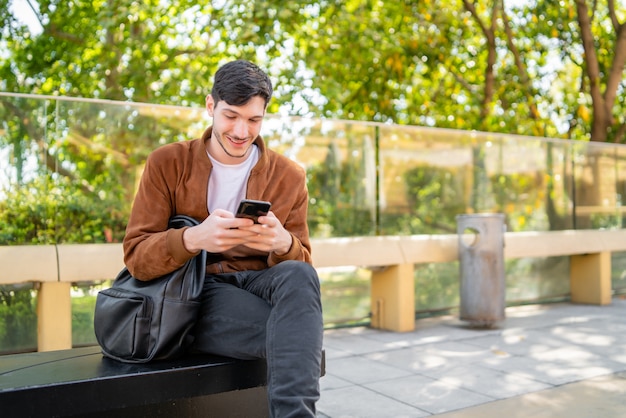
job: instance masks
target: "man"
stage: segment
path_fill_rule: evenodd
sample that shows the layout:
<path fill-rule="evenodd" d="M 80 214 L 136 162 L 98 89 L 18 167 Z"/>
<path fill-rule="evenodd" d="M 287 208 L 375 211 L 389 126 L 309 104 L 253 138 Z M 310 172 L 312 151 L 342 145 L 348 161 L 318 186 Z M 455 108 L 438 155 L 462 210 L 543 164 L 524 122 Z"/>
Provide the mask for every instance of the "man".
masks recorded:
<path fill-rule="evenodd" d="M 195 328 L 194 350 L 243 359 L 266 358 L 268 367 L 268 398 L 271 417 L 296 417 L 315 416 L 315 403 L 319 397 L 319 383 L 323 328 L 318 276 L 312 266 L 307 221 L 308 194 L 303 169 L 287 158 L 268 149 L 259 134 L 273 89 L 268 76 L 251 62 L 239 60 L 224 65 L 216 72 L 212 92 L 206 98 L 206 109 L 213 122 L 200 139 L 169 144 L 155 150 L 149 157 L 135 198 L 124 241 L 125 262 L 132 275 L 141 280 L 150 280 L 181 267 L 188 260 L 204 249 L 208 256 L 201 317 Z M 250 219 L 234 217 L 238 204 L 243 197 L 272 202 L 271 211 L 256 222 Z M 168 219 L 175 214 L 184 214 L 202 221 L 199 226 L 167 230 Z"/>

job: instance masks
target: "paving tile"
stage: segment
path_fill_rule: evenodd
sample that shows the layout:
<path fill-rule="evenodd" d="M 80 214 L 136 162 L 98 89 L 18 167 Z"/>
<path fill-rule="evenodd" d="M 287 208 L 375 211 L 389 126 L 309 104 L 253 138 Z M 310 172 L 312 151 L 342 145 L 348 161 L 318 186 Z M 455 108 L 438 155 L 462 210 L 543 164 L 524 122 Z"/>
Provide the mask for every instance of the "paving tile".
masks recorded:
<path fill-rule="evenodd" d="M 476 364 L 472 365 L 465 365 L 443 370 L 429 370 L 424 372 L 424 374 L 436 380 L 488 396 L 497 399 L 503 399 L 513 397 L 522 394 L 547 389 L 553 387 L 551 385 L 516 374 L 504 372 L 487 368 Z"/>
<path fill-rule="evenodd" d="M 338 330 L 338 332 L 326 332 L 324 336 L 324 347 L 333 350 L 337 353 L 341 352 L 345 355 L 350 355 L 361 354 L 383 350 L 388 348 L 384 343 L 368 337 L 368 334 L 376 331 L 372 330 L 365 330 L 360 328 L 355 330 L 361 332 L 351 332 L 348 330 Z"/>
<path fill-rule="evenodd" d="M 320 382 L 322 396 L 318 406 L 318 418 L 366 417 L 424 417 L 436 414 L 446 418 L 496 418 L 557 417 L 580 418 L 584 417 L 621 418 L 626 410 L 626 300 L 618 297 L 608 306 L 581 305 L 564 303 L 506 308 L 507 319 L 496 329 L 472 329 L 454 316 L 436 317 L 417 320 L 415 332 L 398 333 L 362 327 L 325 331 L 327 372 Z"/>
<path fill-rule="evenodd" d="M 384 395 L 360 386 L 353 386 L 347 388 L 325 391 L 317 405 L 318 412 L 318 417 L 341 418 L 418 418 L 431 416 L 431 414 L 418 408 L 399 402 Z"/>
<path fill-rule="evenodd" d="M 528 357 L 512 356 L 505 358 L 490 359 L 484 362 L 484 366 L 495 370 L 499 370 L 542 382 L 555 386 L 604 375 L 612 374 L 617 371 L 623 370 L 623 366 L 608 360 L 602 361 L 574 363 L 567 361 L 551 361 Z"/>
<path fill-rule="evenodd" d="M 468 340 L 467 343 L 491 349 L 490 350 L 513 355 L 524 356 L 530 356 L 560 348 L 565 344 L 570 344 L 562 335 L 555 335 L 554 329 L 533 329 L 529 330 L 519 329 L 514 330 L 508 330 L 498 335 L 494 335 Z"/>
<path fill-rule="evenodd" d="M 354 383 L 346 380 L 339 377 L 327 374 L 320 379 L 320 390 L 322 391 L 331 390 L 355 385 Z"/>
<path fill-rule="evenodd" d="M 401 402 L 411 405 L 428 412 L 432 414 L 450 411 L 477 405 L 495 400 L 494 398 L 467 390 L 454 385 L 449 384 L 422 376 L 410 376 L 402 378 L 394 379 L 390 381 L 370 383 L 364 386 L 370 389 Z"/>
<path fill-rule="evenodd" d="M 485 360 L 494 356 L 490 350 L 463 342 L 455 341 L 451 341 L 434 344 L 430 344 L 402 349 L 368 354 L 365 357 L 371 360 L 383 363 L 408 370 L 414 373 L 420 373 L 425 370 L 451 368 L 461 364 L 466 364 L 473 363 Z"/>
<path fill-rule="evenodd" d="M 432 323 L 426 326 L 420 324 L 421 321 L 433 321 L 433 317 L 416 321 L 417 325 L 415 331 L 404 333 L 397 333 L 385 331 L 375 334 L 368 335 L 368 338 L 374 339 L 385 343 L 389 349 L 404 348 L 413 346 L 451 341 L 467 339 L 492 333 L 497 333 L 497 330 L 479 330 L 467 327 L 455 320 L 445 319 L 441 319 L 439 323 Z"/>
<path fill-rule="evenodd" d="M 325 357 L 327 361 L 330 359 L 336 359 L 338 358 L 354 356 L 354 352 L 348 351 L 344 349 L 336 348 L 328 345 L 325 342 L 323 347 L 325 352 Z"/>
<path fill-rule="evenodd" d="M 338 377 L 354 384 L 361 384 L 379 381 L 385 381 L 412 374 L 405 370 L 378 362 L 371 361 L 366 358 L 358 356 L 359 357 L 349 357 L 338 359 L 330 359 L 327 361 L 326 372 L 327 375 Z"/>
<path fill-rule="evenodd" d="M 536 392 L 460 410 L 437 415 L 436 418 L 529 418 L 553 418 L 557 417 L 578 418 L 623 418 L 626 410 L 626 384 L 617 376 L 604 376 L 598 378 L 587 380 L 566 385 L 547 390 Z"/>

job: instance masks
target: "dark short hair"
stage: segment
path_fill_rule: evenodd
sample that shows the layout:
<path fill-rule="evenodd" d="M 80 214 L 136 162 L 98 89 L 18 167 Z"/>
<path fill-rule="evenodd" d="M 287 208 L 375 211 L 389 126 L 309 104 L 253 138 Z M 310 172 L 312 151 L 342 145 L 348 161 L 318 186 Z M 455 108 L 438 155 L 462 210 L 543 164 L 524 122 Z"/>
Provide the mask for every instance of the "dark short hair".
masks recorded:
<path fill-rule="evenodd" d="M 272 96 L 273 90 L 271 82 L 267 74 L 256 65 L 248 61 L 242 60 L 237 60 L 228 63 L 219 68 L 214 77 L 214 83 L 211 94 L 216 105 L 221 100 L 233 106 L 239 106 L 244 105 L 249 102 L 252 98 L 258 96 L 264 99 L 266 107 Z"/>

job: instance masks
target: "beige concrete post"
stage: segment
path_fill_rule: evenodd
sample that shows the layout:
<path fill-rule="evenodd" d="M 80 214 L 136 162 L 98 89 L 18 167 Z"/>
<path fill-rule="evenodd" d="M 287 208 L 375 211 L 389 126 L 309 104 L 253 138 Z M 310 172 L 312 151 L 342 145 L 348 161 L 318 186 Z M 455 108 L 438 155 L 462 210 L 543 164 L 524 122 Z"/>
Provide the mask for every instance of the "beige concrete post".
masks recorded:
<path fill-rule="evenodd" d="M 611 282 L 611 252 L 601 252 L 592 254 L 574 255 L 570 256 L 570 281 L 571 301 L 575 303 L 593 304 L 600 305 L 607 305 L 611 303 L 611 295 L 612 291 Z"/>
<path fill-rule="evenodd" d="M 414 264 L 400 264 L 377 270 L 373 270 L 371 284 L 371 326 L 375 328 L 401 332 L 413 331 L 415 327 L 415 305 L 414 282 Z"/>
<path fill-rule="evenodd" d="M 72 348 L 72 327 L 71 304 L 71 283 L 67 282 L 42 282 L 38 292 L 37 305 L 38 327 L 38 351 L 51 351 Z"/>

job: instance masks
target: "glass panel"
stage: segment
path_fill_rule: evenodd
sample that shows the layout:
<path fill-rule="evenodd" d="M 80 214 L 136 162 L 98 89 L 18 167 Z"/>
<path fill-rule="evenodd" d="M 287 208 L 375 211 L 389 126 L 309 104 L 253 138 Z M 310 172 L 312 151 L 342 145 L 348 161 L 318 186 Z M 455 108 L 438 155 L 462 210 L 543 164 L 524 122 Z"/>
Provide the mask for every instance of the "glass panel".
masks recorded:
<path fill-rule="evenodd" d="M 415 265 L 415 296 L 416 306 L 415 308 L 417 313 L 442 311 L 455 308 L 459 306 L 460 285 L 459 272 L 459 262 L 453 262 L 451 263 L 434 263 L 419 265 Z"/>
<path fill-rule="evenodd" d="M 575 177 L 576 181 L 575 199 L 576 229 L 594 229 L 621 228 L 623 214 L 622 203 L 626 172 L 624 160 L 624 149 L 606 144 L 589 144 L 585 146 L 577 144 L 573 146 L 576 153 Z"/>
<path fill-rule="evenodd" d="M 569 257 L 551 257 L 539 259 L 528 258 L 505 261 L 506 303 L 510 305 L 532 302 L 563 300 L 569 295 Z M 416 303 L 415 309 L 417 313 L 444 311 L 458 308 L 460 300 L 459 262 L 443 263 L 416 265 L 415 295 Z"/>
<path fill-rule="evenodd" d="M 465 131 L 268 115 L 261 133 L 270 148 L 293 159 L 306 170 L 310 198 L 309 227 L 313 238 L 374 235 L 445 234 L 456 233 L 456 216 L 463 213 L 504 212 L 508 231 L 539 231 L 592 228 L 599 229 L 624 227 L 626 192 L 626 146 Z M 0 94 L 0 245 L 121 242 L 144 160 L 153 149 L 166 143 L 199 137 L 210 122 L 204 109 L 92 100 Z M 507 260 L 506 265 L 507 301 L 511 303 L 562 298 L 569 293 L 569 264 L 565 258 Z M 321 272 L 326 324 L 365 321 L 369 316 L 369 272 L 355 267 Z M 458 305 L 458 262 L 416 266 L 416 308 L 417 312 L 452 308 Z M 89 327 L 96 288 L 82 282 L 74 291 L 74 344 L 92 342 Z M 623 254 L 613 254 L 613 288 L 626 291 L 626 263 Z M 0 322 L 8 323 L 6 305 L 3 301 Z M 36 293 L 29 291 L 24 296 L 34 306 Z M 33 344 L 15 343 L 16 351 Z M 32 336 L 36 330 L 23 331 Z"/>
<path fill-rule="evenodd" d="M 308 218 L 311 237 L 335 237 L 373 235 L 376 231 L 376 190 L 375 129 L 372 125 L 333 121 L 305 119 L 286 120 L 270 117 L 264 124 L 264 136 L 270 148 L 289 157 L 303 166 L 307 173 L 307 184 L 310 196 Z"/>
<path fill-rule="evenodd" d="M 455 233 L 455 216 L 462 213 L 498 212 L 507 214 L 508 231 L 545 230 L 558 230 L 571 228 L 571 180 L 568 146 L 565 141 L 550 141 L 543 139 L 482 133 L 462 132 L 411 127 L 381 127 L 380 149 L 381 217 L 381 230 L 383 234 L 410 234 Z"/>
<path fill-rule="evenodd" d="M 53 216 L 50 203 L 55 199 L 48 194 L 50 168 L 55 166 L 48 153 L 47 132 L 50 103 L 39 98 L 17 97 L 2 96 L 0 103 L 0 245 L 46 244 L 53 243 L 54 238 L 51 227 Z M 31 283 L 0 285 L 0 352 L 4 354 L 36 350 L 37 340 L 36 291 Z"/>
<path fill-rule="evenodd" d="M 612 287 L 613 291 L 617 294 L 626 294 L 626 252 L 617 252 L 612 254 L 611 260 L 612 272 Z"/>
<path fill-rule="evenodd" d="M 456 214 L 464 213 L 467 197 L 468 180 L 467 171 L 472 158 L 471 150 L 460 146 L 462 135 L 456 132 L 443 130 L 437 135 L 435 130 L 427 129 L 410 129 L 406 127 L 384 126 L 380 128 L 379 190 L 380 222 L 380 235 L 411 234 L 451 233 L 456 231 Z"/>
<path fill-rule="evenodd" d="M 70 243 L 86 243 L 121 242 L 135 192 L 147 155 L 155 148 L 166 143 L 193 138 L 200 135 L 203 130 L 202 109 L 144 105 L 125 105 L 96 102 L 57 102 L 55 139 L 50 145 L 58 161 L 54 178 L 59 197 L 56 212 L 56 226 L 57 242 Z"/>
<path fill-rule="evenodd" d="M 562 300 L 568 297 L 569 293 L 569 257 L 550 257 L 546 258 L 526 258 L 506 261 L 506 300 L 508 304 L 537 303 L 541 301 Z"/>
<path fill-rule="evenodd" d="M 0 285 L 0 354 L 5 354 L 34 351 L 37 349 L 37 325 L 36 300 L 37 292 L 34 290 L 32 282 L 27 284 L 5 285 Z"/>
<path fill-rule="evenodd" d="M 319 269 L 319 274 L 322 291 L 322 301 L 324 322 L 325 326 L 336 326 L 369 322 L 370 310 L 371 270 L 350 267 L 340 267 Z"/>
<path fill-rule="evenodd" d="M 93 326 L 94 320 L 94 309 L 96 300 L 97 292 L 102 289 L 109 286 L 108 284 L 105 286 L 88 282 L 81 282 L 72 287 L 71 295 L 72 325 L 72 344 L 74 347 L 78 346 L 95 345 L 97 342 L 94 332 Z"/>
<path fill-rule="evenodd" d="M 0 97 L 0 157 L 1 167 L 0 174 L 0 245 L 39 244 L 53 243 L 54 239 L 52 224 L 54 196 L 50 195 L 50 174 L 54 167 L 54 159 L 49 153 L 47 123 L 53 117 L 48 114 L 50 103 L 46 100 L 21 97 Z"/>

